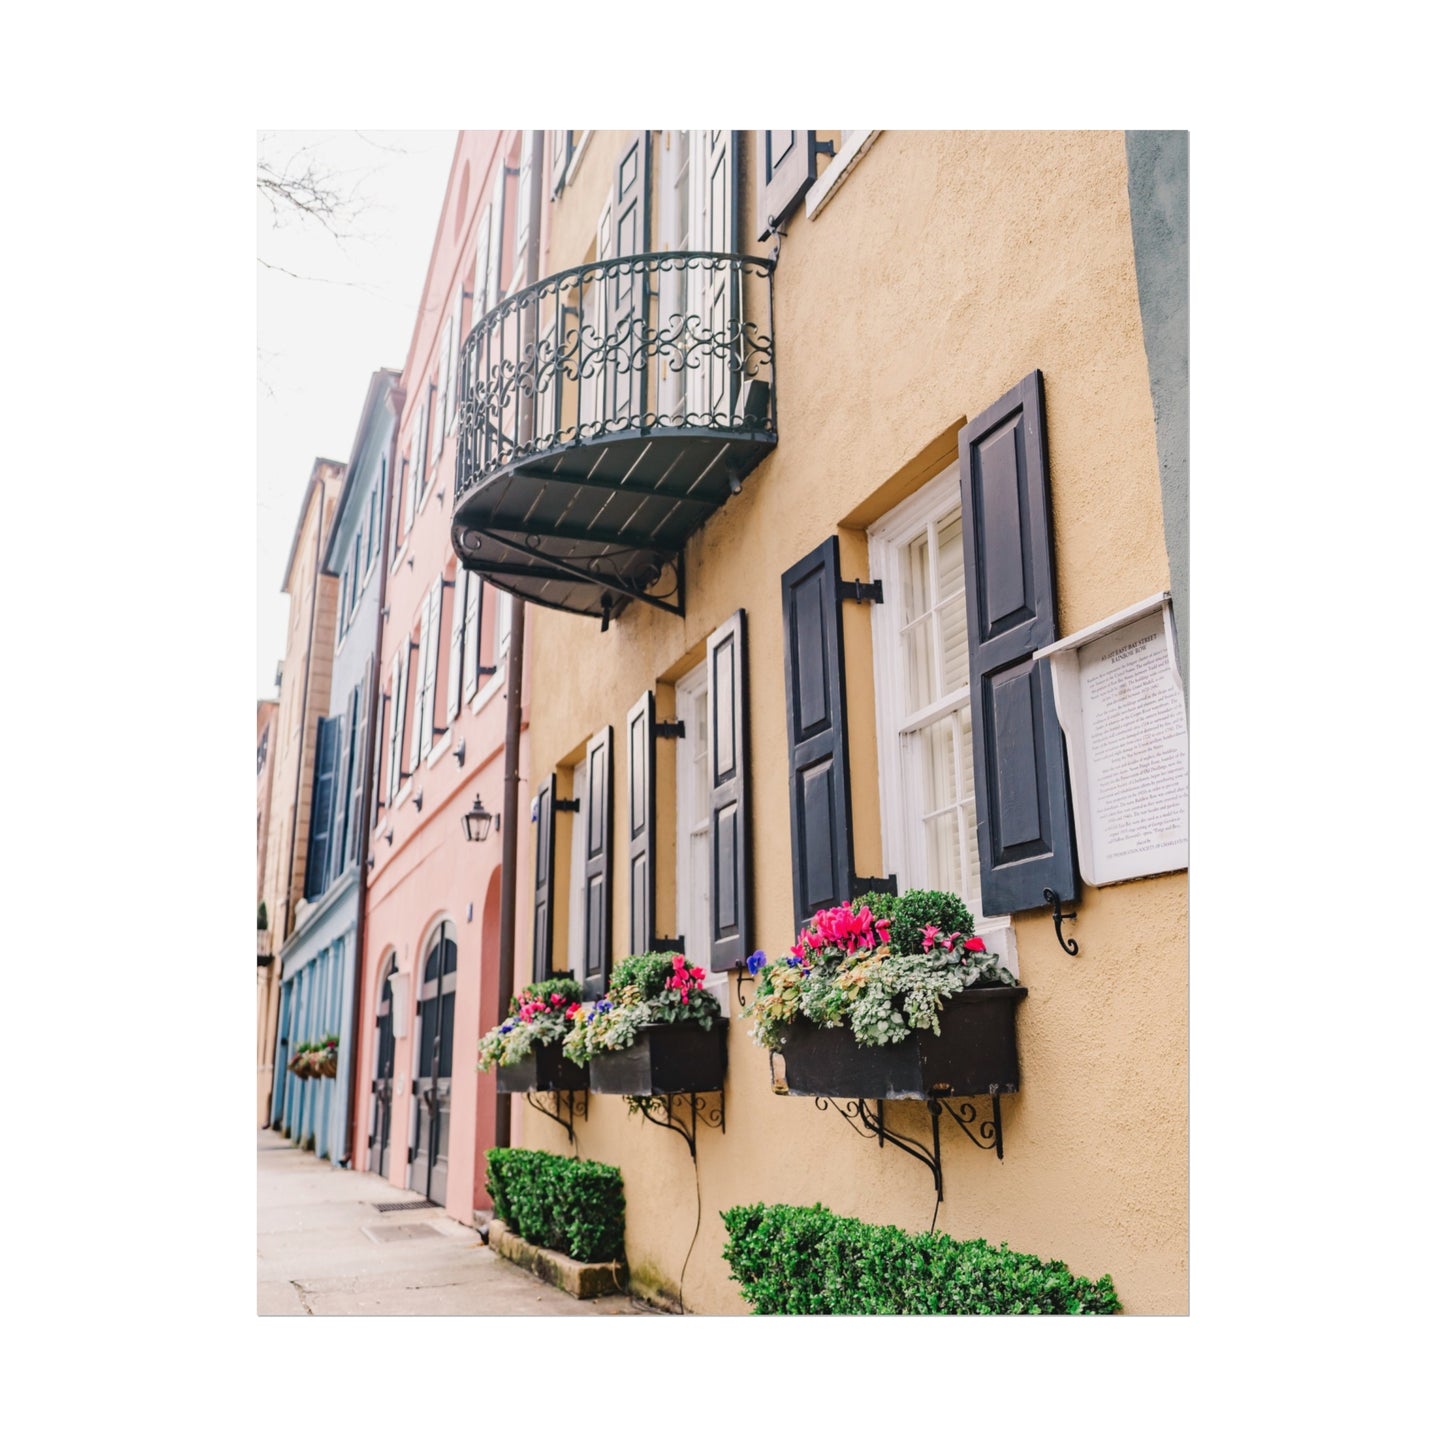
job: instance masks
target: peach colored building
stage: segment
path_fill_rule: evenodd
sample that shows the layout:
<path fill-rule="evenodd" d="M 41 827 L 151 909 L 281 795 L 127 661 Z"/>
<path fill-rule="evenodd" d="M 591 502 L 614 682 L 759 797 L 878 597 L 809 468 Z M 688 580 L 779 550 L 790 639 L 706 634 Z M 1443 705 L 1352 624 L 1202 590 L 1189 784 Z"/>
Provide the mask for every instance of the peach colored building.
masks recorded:
<path fill-rule="evenodd" d="M 258 1123 L 266 1124 L 275 1118 L 272 1083 L 276 1049 L 286 1045 L 277 1035 L 281 949 L 296 925 L 296 908 L 304 894 L 317 721 L 328 713 L 337 581 L 321 574 L 322 549 L 345 473 L 344 464 L 319 457 L 315 462 L 302 501 L 281 588 L 290 598 L 290 614 L 280 681 L 281 693 L 269 748 L 273 772 L 261 900 L 266 906 L 268 924 L 267 963 L 257 968 L 257 1077 Z"/>
<path fill-rule="evenodd" d="M 502 833 L 511 600 L 460 568 L 449 538 L 457 437 L 460 341 L 489 301 L 521 282 L 535 262 L 536 231 L 514 225 L 518 134 L 464 132 L 459 139 L 401 381 L 402 402 L 384 563 L 385 595 L 374 714 L 377 730 L 368 846 L 355 1131 L 351 1152 L 356 1164 L 441 1202 L 453 1217 L 467 1222 L 485 1201 L 483 1152 L 496 1138 L 496 1098 L 492 1079 L 475 1070 L 477 1039 L 497 1021 L 502 883 Z M 462 818 L 478 799 L 495 820 L 485 841 L 469 843 Z M 527 776 L 525 699 L 523 695 L 519 771 Z"/>
<path fill-rule="evenodd" d="M 265 875 L 265 857 L 269 831 L 274 759 L 273 745 L 279 705 L 275 699 L 257 701 L 257 780 L 256 799 L 257 821 L 257 869 L 256 888 L 258 904 L 264 899 Z M 259 921 L 260 911 L 258 906 L 258 933 L 270 930 Z M 258 948 L 258 956 L 263 953 L 269 955 L 270 950 Z"/>
<path fill-rule="evenodd" d="M 731 1012 L 725 1083 L 695 1116 L 695 1155 L 671 1132 L 594 1090 L 575 1145 L 622 1170 L 633 1288 L 699 1313 L 745 1309 L 727 1268 L 720 1212 L 735 1204 L 823 1202 L 837 1212 L 919 1231 L 988 1238 L 1098 1276 L 1109 1273 L 1127 1312 L 1188 1312 L 1187 150 L 1179 133 L 767 131 L 530 132 L 507 140 L 519 197 L 504 235 L 542 236 L 544 262 L 535 287 L 502 255 L 514 296 L 489 310 L 465 345 L 466 420 L 454 503 L 428 479 L 419 526 L 442 532 L 495 584 L 545 604 L 526 613 L 535 671 L 528 794 L 579 800 L 543 850 L 534 917 L 517 931 L 513 983 L 569 969 L 595 997 L 623 956 L 681 939 Z M 961 895 L 1028 993 L 1018 1003 L 1020 1083 L 972 1101 L 978 1115 L 942 1120 L 935 1097 L 889 1095 L 887 1141 L 821 1098 L 787 1096 L 786 1072 L 748 1038 L 744 956 L 784 954 L 803 919 L 874 887 L 945 889 Z M 416 412 L 453 310 L 478 199 L 507 196 L 513 179 L 494 180 L 499 137 L 462 137 L 407 378 Z M 440 898 L 430 880 L 433 850 L 451 832 L 460 800 L 450 794 L 436 843 L 399 872 L 396 897 L 417 882 L 392 931 L 411 978 L 436 920 L 457 918 L 481 881 L 437 870 L 456 891 Z M 436 807 L 440 759 L 415 768 L 380 826 L 395 831 L 394 869 Z M 402 646 L 443 563 L 418 547 L 414 574 L 402 563 L 388 652 Z M 484 1129 L 456 1151 L 448 1207 L 478 1196 Z M 572 1153 L 559 1125 L 513 1102 L 514 1142 Z M 489 1012 L 458 985 L 456 1088 Z M 1099 795 L 1082 791 L 1090 736 L 1123 738 L 1102 763 Z M 1106 759 L 1169 754 L 1146 782 Z"/>

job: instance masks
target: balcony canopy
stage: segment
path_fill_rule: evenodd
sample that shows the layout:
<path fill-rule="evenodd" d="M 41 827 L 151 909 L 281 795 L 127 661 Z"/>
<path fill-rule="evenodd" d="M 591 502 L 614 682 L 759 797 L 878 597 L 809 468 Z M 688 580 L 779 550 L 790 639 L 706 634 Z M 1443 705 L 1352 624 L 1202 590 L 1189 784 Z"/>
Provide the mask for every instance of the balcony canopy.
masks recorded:
<path fill-rule="evenodd" d="M 719 253 L 665 252 L 605 260 L 559 273 L 500 302 L 473 328 L 462 349 L 462 390 L 452 537 L 461 562 L 497 587 L 541 605 L 609 620 L 633 601 L 683 613 L 683 544 L 733 493 L 777 442 L 772 335 L 771 260 Z"/>

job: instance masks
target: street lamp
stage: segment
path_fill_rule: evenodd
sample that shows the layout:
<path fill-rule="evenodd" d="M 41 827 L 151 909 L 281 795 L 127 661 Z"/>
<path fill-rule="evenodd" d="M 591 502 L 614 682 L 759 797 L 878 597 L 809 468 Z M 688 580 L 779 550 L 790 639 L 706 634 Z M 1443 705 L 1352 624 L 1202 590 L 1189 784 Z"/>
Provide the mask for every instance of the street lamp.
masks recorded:
<path fill-rule="evenodd" d="M 470 810 L 464 815 L 462 820 L 468 841 L 475 842 L 483 842 L 487 838 L 494 815 L 485 808 L 478 793 Z"/>

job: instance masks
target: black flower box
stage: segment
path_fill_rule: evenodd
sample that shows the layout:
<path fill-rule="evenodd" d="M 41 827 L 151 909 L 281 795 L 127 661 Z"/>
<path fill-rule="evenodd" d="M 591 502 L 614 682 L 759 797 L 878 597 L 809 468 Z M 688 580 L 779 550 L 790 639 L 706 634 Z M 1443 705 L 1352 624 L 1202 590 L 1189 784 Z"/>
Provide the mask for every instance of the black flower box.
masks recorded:
<path fill-rule="evenodd" d="M 588 1068 L 577 1065 L 565 1057 L 561 1040 L 536 1047 L 527 1058 L 517 1063 L 499 1066 L 497 1070 L 497 1090 L 503 1093 L 520 1093 L 570 1091 L 585 1091 L 589 1085 Z"/>
<path fill-rule="evenodd" d="M 826 1029 L 805 1023 L 789 1026 L 778 1054 L 784 1078 L 775 1091 L 806 1096 L 881 1100 L 971 1096 L 1017 1092 L 1020 1085 L 1014 1010 L 1029 990 L 1021 986 L 970 989 L 947 1001 L 940 1014 L 940 1034 L 918 1029 L 900 1043 L 880 1046 L 860 1045 L 847 1025 Z"/>
<path fill-rule="evenodd" d="M 591 1089 L 594 1093 L 643 1097 L 682 1093 L 700 1093 L 721 1090 L 726 1069 L 726 1018 L 715 1018 L 708 1030 L 695 1023 L 641 1025 L 634 1043 L 625 1049 L 602 1053 L 591 1059 Z"/>

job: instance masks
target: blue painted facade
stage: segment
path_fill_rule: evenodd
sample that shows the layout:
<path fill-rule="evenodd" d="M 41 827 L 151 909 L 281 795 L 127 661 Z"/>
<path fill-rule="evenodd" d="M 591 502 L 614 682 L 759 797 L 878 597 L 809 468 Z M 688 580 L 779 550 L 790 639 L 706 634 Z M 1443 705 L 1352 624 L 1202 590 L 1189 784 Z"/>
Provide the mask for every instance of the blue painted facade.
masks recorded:
<path fill-rule="evenodd" d="M 338 579 L 337 623 L 328 716 L 320 721 L 307 851 L 305 902 L 298 908 L 296 927 L 282 950 L 282 974 L 273 1123 L 294 1141 L 337 1163 L 348 1163 L 347 1104 L 353 1090 L 356 992 L 373 778 L 373 719 L 377 688 L 375 659 L 384 587 L 384 545 L 396 421 L 398 372 L 384 370 L 373 373 L 324 555 L 322 571 Z M 337 1078 L 301 1079 L 286 1067 L 298 1044 L 338 1036 Z"/>

